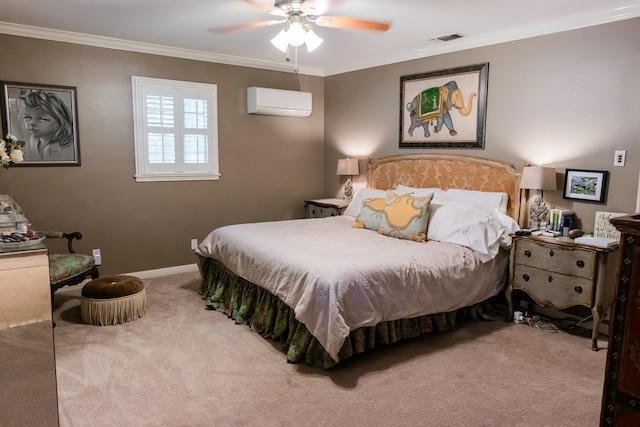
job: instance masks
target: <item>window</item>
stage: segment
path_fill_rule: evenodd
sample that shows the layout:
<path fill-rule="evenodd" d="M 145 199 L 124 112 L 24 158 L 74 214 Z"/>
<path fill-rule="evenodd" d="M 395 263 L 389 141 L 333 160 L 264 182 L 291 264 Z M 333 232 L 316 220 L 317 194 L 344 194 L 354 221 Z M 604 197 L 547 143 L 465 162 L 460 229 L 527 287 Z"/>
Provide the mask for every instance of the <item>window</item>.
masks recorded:
<path fill-rule="evenodd" d="M 217 85 L 139 77 L 133 76 L 132 81 L 136 170 L 136 182 L 151 181 L 219 180 L 217 126 Z"/>

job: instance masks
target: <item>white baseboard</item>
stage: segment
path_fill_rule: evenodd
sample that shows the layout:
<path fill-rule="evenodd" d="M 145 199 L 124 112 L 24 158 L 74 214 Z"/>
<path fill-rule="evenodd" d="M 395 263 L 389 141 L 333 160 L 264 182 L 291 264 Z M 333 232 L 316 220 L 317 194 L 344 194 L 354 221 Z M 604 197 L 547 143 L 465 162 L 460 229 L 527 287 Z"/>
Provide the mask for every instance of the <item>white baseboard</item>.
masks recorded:
<path fill-rule="evenodd" d="M 171 267 L 127 273 L 122 273 L 124 274 L 134 276 L 143 279 L 149 279 L 157 277 L 175 274 L 198 272 L 197 264 L 189 264 L 187 265 L 175 266 Z M 81 288 L 92 279 L 87 279 L 76 285 L 63 287 L 56 292 L 66 292 Z"/>
<path fill-rule="evenodd" d="M 162 268 L 158 269 L 142 271 L 126 273 L 125 274 L 133 276 L 144 279 L 148 279 L 156 277 L 168 275 L 185 273 L 198 272 L 198 267 L 196 263 L 184 265 Z"/>

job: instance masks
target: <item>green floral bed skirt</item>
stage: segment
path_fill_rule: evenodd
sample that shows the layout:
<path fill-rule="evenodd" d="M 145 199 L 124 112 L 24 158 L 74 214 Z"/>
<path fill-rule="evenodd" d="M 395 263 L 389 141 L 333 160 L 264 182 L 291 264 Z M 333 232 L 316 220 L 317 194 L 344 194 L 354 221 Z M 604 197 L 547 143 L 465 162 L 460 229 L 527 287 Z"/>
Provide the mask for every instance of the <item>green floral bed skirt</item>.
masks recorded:
<path fill-rule="evenodd" d="M 334 366 L 338 363 L 332 359 L 322 346 L 311 334 L 304 325 L 295 319 L 294 311 L 271 293 L 234 274 L 221 263 L 215 259 L 200 257 L 199 265 L 202 276 L 201 292 L 208 308 L 223 312 L 239 324 L 246 324 L 254 331 L 264 337 L 281 343 L 289 363 L 299 363 L 303 361 L 308 365 L 326 369 Z M 460 310 L 393 321 L 383 322 L 373 327 L 365 327 L 352 331 L 339 352 L 340 361 L 380 345 L 393 343 L 432 332 L 451 330 L 455 325 L 456 317 L 462 315 L 466 318 L 490 320 L 495 315 L 490 303 L 485 302 Z"/>

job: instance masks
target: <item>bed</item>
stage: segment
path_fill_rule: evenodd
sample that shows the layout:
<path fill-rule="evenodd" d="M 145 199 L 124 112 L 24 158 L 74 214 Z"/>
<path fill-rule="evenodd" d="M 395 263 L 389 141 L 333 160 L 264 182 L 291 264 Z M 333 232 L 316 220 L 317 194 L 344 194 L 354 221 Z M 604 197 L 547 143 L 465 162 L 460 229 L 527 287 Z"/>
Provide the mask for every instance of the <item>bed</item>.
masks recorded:
<path fill-rule="evenodd" d="M 265 337 L 281 343 L 288 362 L 329 368 L 354 355 L 384 345 L 438 331 L 451 330 L 461 312 L 474 318 L 483 317 L 486 302 L 502 291 L 506 283 L 511 235 L 522 221 L 521 208 L 520 172 L 506 163 L 471 156 L 408 155 L 369 160 L 367 167 L 367 187 L 358 191 L 342 216 L 230 225 L 214 229 L 196 249 L 202 280 L 201 291 L 207 307 L 221 312 Z"/>

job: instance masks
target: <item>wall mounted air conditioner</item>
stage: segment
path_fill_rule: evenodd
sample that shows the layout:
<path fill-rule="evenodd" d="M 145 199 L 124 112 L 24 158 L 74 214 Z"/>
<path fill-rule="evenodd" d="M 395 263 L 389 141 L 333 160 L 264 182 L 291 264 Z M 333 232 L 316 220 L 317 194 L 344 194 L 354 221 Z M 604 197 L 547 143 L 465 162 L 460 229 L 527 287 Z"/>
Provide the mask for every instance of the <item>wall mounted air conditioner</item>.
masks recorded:
<path fill-rule="evenodd" d="M 248 113 L 252 114 L 273 115 L 301 117 L 308 117 L 312 111 L 312 94 L 307 92 L 285 90 L 255 87 L 247 87 L 247 105 Z"/>

